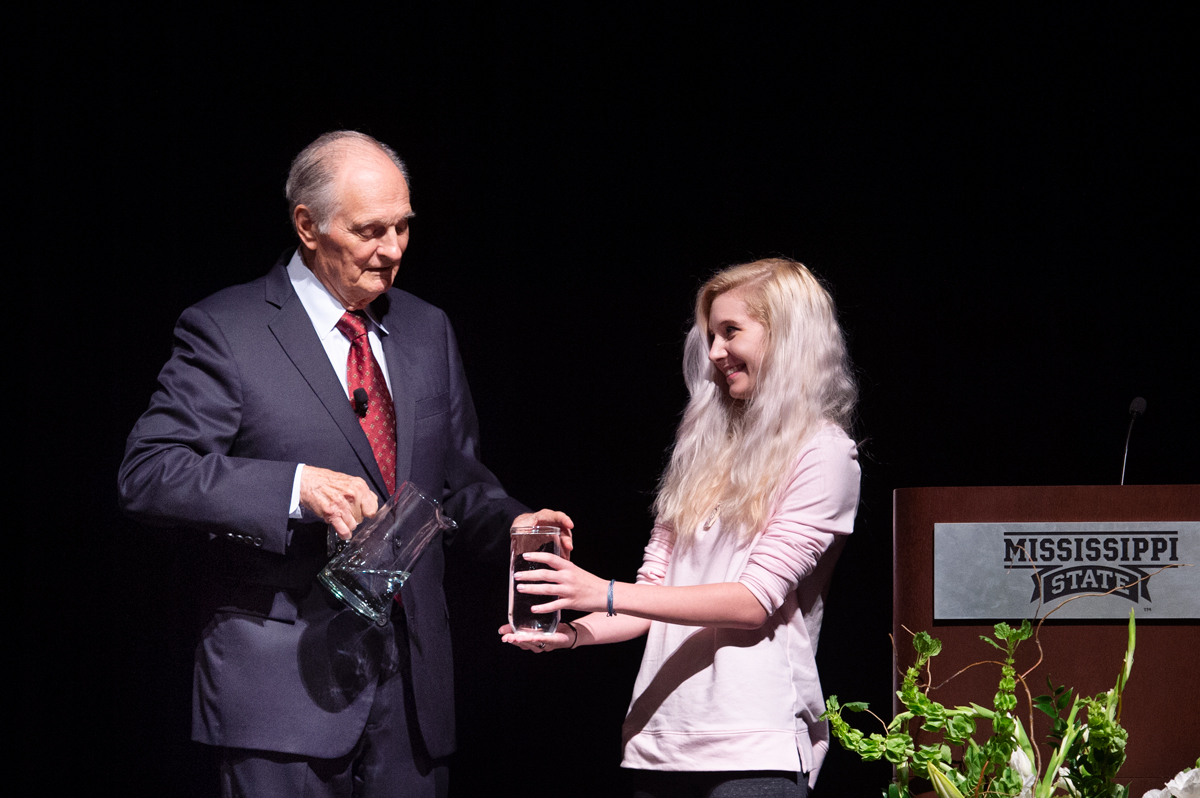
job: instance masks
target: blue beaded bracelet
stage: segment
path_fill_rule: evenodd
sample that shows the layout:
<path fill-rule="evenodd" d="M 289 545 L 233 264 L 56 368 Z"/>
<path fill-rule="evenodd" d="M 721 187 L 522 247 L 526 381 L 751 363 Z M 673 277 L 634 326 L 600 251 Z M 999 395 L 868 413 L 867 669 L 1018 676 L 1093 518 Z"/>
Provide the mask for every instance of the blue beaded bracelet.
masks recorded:
<path fill-rule="evenodd" d="M 616 615 L 613 604 L 614 594 L 615 579 L 611 579 L 609 583 L 607 597 L 607 615 L 611 617 Z"/>

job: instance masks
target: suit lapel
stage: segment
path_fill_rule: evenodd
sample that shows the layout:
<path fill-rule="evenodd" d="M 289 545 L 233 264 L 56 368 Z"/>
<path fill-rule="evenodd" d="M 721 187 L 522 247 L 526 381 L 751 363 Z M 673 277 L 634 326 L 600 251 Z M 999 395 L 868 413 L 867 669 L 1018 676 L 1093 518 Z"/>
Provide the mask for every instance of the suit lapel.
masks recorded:
<path fill-rule="evenodd" d="M 283 260 L 268 276 L 266 287 L 266 300 L 280 308 L 279 312 L 267 325 L 283 349 L 322 403 L 347 440 L 369 476 L 378 496 L 387 497 L 388 493 L 368 440 L 333 368 L 308 315 L 291 286 L 286 270 L 287 261 Z"/>

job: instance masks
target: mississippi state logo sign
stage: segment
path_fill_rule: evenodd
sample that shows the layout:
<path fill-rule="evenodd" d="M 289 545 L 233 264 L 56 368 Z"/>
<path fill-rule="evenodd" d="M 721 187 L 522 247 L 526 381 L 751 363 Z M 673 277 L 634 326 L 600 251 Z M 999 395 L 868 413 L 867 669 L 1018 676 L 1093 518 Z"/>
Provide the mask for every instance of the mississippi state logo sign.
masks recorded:
<path fill-rule="evenodd" d="M 934 619 L 993 619 L 1041 617 L 1061 606 L 1054 615 L 1055 619 L 1127 619 L 1131 603 L 1140 617 L 1170 619 L 1194 619 L 1200 617 L 1200 522 L 1002 523 L 934 524 Z"/>

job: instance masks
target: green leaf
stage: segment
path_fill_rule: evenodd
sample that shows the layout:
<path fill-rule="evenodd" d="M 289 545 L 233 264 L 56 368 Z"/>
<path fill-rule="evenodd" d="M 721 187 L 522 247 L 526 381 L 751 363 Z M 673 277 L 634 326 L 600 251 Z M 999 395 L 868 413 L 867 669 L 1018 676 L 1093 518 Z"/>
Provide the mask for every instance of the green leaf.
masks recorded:
<path fill-rule="evenodd" d="M 974 719 L 966 715 L 957 715 L 948 718 L 946 725 L 947 737 L 951 738 L 955 741 L 961 741 L 965 739 L 975 732 L 976 726 Z"/>
<path fill-rule="evenodd" d="M 1057 717 L 1059 713 L 1052 698 L 1048 696 L 1039 696 L 1033 700 L 1033 706 L 1047 715 L 1052 718 Z"/>
<path fill-rule="evenodd" d="M 1003 651 L 1006 649 L 997 643 L 990 638 L 984 635 L 980 635 L 980 639 L 985 642 L 997 649 Z"/>
<path fill-rule="evenodd" d="M 844 709 L 853 712 L 862 712 L 867 710 L 868 706 L 868 702 L 849 702 L 843 706 Z"/>
<path fill-rule="evenodd" d="M 913 645 L 918 654 L 929 657 L 935 656 L 940 652 L 942 644 L 940 640 L 932 637 L 927 633 L 923 631 L 918 633 L 914 636 Z"/>
<path fill-rule="evenodd" d="M 1136 626 L 1134 609 L 1131 608 L 1129 617 L 1127 651 L 1125 657 L 1124 666 L 1116 686 L 1117 693 L 1121 693 L 1129 678 L 1133 664 L 1134 653 L 1136 640 Z"/>
<path fill-rule="evenodd" d="M 986 708 L 971 701 L 971 706 L 977 716 L 991 720 L 995 715 L 994 710 Z"/>
<path fill-rule="evenodd" d="M 902 733 L 889 734 L 884 743 L 884 757 L 890 762 L 897 764 L 903 763 L 907 758 L 913 754 L 914 748 L 913 742 L 909 735 Z"/>

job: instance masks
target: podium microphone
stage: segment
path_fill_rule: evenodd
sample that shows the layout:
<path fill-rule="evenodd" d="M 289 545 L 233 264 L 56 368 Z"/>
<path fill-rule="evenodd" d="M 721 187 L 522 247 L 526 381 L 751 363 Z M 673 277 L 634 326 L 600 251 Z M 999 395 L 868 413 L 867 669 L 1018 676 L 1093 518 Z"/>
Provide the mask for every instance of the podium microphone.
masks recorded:
<path fill-rule="evenodd" d="M 368 395 L 364 388 L 358 387 L 353 392 L 353 401 L 355 413 L 361 418 L 367 414 L 369 401 Z M 1145 403 L 1143 399 L 1142 408 L 1144 409 Z"/>
<path fill-rule="evenodd" d="M 1134 422 L 1138 416 L 1145 413 L 1147 405 L 1145 398 L 1139 396 L 1133 399 L 1129 408 L 1130 420 L 1124 450 L 1120 485 L 1124 486 L 1127 459 L 1132 429 Z"/>

